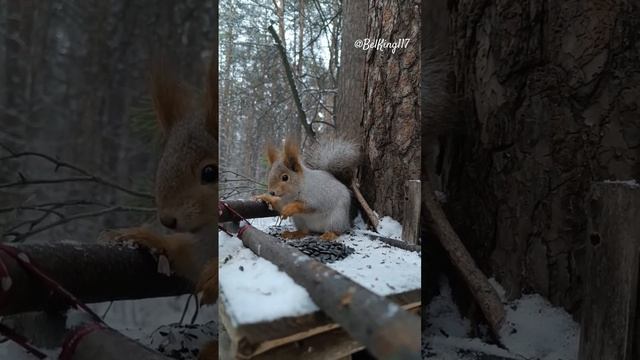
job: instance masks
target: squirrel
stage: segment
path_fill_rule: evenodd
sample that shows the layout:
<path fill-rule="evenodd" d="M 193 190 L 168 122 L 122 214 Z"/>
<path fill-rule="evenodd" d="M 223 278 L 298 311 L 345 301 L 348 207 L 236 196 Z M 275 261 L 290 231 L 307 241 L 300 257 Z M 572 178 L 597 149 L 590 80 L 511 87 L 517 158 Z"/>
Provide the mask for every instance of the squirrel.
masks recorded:
<path fill-rule="evenodd" d="M 201 304 L 214 304 L 218 297 L 218 232 L 217 228 L 218 214 L 218 150 L 217 95 L 217 69 L 212 59 L 204 99 L 198 101 L 175 79 L 164 65 L 158 64 L 152 68 L 152 95 L 153 105 L 163 138 L 164 144 L 156 174 L 155 195 L 158 217 L 163 226 L 174 232 L 167 235 L 160 235 L 144 227 L 116 230 L 115 241 L 130 240 L 141 245 L 154 249 L 166 255 L 174 272 L 192 282 L 197 293 L 202 293 Z M 217 359 L 217 342 L 213 341 L 206 344 L 200 352 L 199 359 Z"/>
<path fill-rule="evenodd" d="M 272 145 L 267 146 L 267 157 L 270 167 L 268 174 L 268 193 L 256 196 L 256 199 L 266 202 L 284 218 L 291 217 L 297 230 L 283 232 L 282 237 L 289 239 L 302 238 L 311 232 L 322 233 L 321 238 L 325 240 L 333 240 L 350 229 L 357 212 L 351 193 L 346 185 L 353 177 L 355 169 L 360 161 L 360 153 L 357 145 L 344 139 L 336 138 L 316 143 L 302 160 L 298 145 L 293 139 L 287 138 L 282 153 Z"/>

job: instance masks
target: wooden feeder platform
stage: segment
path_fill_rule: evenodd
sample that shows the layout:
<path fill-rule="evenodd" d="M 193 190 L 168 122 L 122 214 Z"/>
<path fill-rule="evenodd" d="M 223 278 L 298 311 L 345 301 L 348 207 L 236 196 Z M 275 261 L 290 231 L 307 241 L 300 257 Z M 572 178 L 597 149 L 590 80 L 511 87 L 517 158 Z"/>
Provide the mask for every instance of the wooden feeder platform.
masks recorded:
<path fill-rule="evenodd" d="M 287 275 L 272 264 L 264 265 L 266 261 L 244 246 L 238 237 L 220 233 L 220 273 L 225 275 L 220 276 L 219 320 L 222 325 L 219 338 L 221 359 L 341 359 L 365 348 L 362 344 L 355 340 L 342 328 L 314 304 L 310 298 L 295 291 L 286 290 L 287 286 L 297 286 Z M 421 307 L 420 268 L 420 252 L 403 249 L 382 241 L 362 230 L 349 235 L 344 235 L 336 240 L 355 250 L 348 257 L 326 265 L 378 295 L 384 296 L 408 312 L 419 315 Z M 272 233 L 275 218 L 251 220 L 255 228 Z M 272 284 L 264 284 L 270 277 L 285 277 Z M 253 298 L 255 293 L 255 303 L 245 300 Z M 248 288 L 240 289 L 238 284 L 243 284 Z M 291 306 L 276 306 L 279 304 L 288 304 Z M 365 306 L 357 303 L 351 306 Z M 274 310 L 271 305 L 279 308 Z"/>

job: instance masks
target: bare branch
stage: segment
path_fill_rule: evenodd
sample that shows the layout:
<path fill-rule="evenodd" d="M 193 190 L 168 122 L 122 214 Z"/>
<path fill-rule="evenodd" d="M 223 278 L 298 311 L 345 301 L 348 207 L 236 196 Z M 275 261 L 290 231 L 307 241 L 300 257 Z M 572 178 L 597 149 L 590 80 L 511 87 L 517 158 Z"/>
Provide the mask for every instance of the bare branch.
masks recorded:
<path fill-rule="evenodd" d="M 57 221 L 22 234 L 14 232 L 10 232 L 3 234 L 3 237 L 16 236 L 11 240 L 14 242 L 18 242 L 41 232 L 70 222 L 75 220 L 106 215 L 107 214 L 119 212 L 140 212 L 147 213 L 156 212 L 155 208 L 136 207 L 115 206 L 99 210 L 97 211 L 82 213 L 63 218 Z"/>
<path fill-rule="evenodd" d="M 55 171 L 61 168 L 66 168 L 75 171 L 84 176 L 78 177 L 73 177 L 57 179 L 43 179 L 31 180 L 21 179 L 21 181 L 10 183 L 0 184 L 0 188 L 28 185 L 41 184 L 47 184 L 73 182 L 91 182 L 110 187 L 133 196 L 149 199 L 154 199 L 153 195 L 151 194 L 129 189 L 105 178 L 92 174 L 88 171 L 70 163 L 56 159 L 48 155 L 36 152 L 15 152 L 5 145 L 0 144 L 2 148 L 9 152 L 10 156 L 0 157 L 0 161 L 17 159 L 23 157 L 36 157 L 44 159 L 56 165 Z"/>
<path fill-rule="evenodd" d="M 299 119 L 306 133 L 313 139 L 315 139 L 315 133 L 310 125 L 307 121 L 306 117 L 295 83 L 292 70 L 287 57 L 286 52 L 278 35 L 271 24 L 268 29 L 268 30 L 274 39 L 284 67 L 286 77 L 292 93 L 297 110 Z"/>

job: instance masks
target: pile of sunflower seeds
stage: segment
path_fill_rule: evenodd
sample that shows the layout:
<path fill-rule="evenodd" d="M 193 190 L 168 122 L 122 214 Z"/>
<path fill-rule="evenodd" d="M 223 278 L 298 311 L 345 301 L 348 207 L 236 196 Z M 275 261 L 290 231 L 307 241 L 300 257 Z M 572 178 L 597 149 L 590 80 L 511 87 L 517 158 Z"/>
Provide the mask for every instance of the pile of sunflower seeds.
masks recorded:
<path fill-rule="evenodd" d="M 354 252 L 354 249 L 347 246 L 341 243 L 333 241 L 328 241 L 316 238 L 305 238 L 297 240 L 290 240 L 286 241 L 287 244 L 296 248 L 305 254 L 323 263 L 331 263 L 345 258 Z"/>

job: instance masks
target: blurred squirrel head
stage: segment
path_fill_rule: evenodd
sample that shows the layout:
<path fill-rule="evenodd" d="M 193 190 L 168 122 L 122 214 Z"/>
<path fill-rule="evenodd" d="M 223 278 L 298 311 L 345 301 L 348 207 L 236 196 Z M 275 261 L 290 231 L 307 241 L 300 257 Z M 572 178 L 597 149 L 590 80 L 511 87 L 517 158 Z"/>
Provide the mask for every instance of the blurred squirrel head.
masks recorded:
<path fill-rule="evenodd" d="M 160 222 L 167 228 L 182 232 L 196 232 L 206 225 L 217 223 L 218 171 L 217 66 L 211 65 L 207 81 L 207 87 L 203 101 L 194 98 L 185 86 L 179 83 L 165 66 L 155 66 L 152 75 L 152 95 L 155 112 L 163 135 L 164 146 L 156 175 L 156 203 Z"/>
<path fill-rule="evenodd" d="M 302 184 L 302 175 L 304 170 L 300 156 L 298 144 L 293 140 L 289 138 L 285 141 L 282 153 L 272 145 L 268 145 L 267 150 L 267 156 L 270 167 L 268 178 L 268 192 L 272 195 L 280 197 L 286 195 L 295 196 L 294 192 L 298 191 Z"/>

